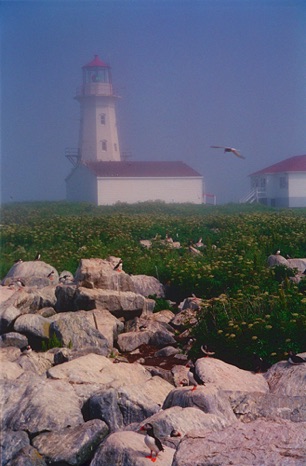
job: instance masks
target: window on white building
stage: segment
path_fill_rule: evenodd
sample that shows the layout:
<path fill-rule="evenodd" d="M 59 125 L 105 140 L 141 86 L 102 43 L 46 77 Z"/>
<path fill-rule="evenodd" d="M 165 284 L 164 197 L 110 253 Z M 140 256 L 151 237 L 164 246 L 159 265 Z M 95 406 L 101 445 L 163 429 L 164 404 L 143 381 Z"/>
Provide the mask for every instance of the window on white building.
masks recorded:
<path fill-rule="evenodd" d="M 106 116 L 103 112 L 103 114 L 100 114 L 100 123 L 103 125 L 107 124 L 106 123 Z"/>
<path fill-rule="evenodd" d="M 101 142 L 102 146 L 102 150 L 105 151 L 107 151 L 107 141 L 106 140 L 102 140 Z"/>
<path fill-rule="evenodd" d="M 114 149 L 117 153 L 117 145 L 118 144 L 114 143 Z"/>
<path fill-rule="evenodd" d="M 279 185 L 281 189 L 284 189 L 288 188 L 288 181 L 287 176 L 281 176 L 279 180 Z"/>

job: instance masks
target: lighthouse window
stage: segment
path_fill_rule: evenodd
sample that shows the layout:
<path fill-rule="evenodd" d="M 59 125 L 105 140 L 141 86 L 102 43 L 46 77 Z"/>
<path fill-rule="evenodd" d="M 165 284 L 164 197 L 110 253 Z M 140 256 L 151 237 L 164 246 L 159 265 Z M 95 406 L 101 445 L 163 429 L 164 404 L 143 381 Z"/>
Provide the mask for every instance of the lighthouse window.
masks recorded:
<path fill-rule="evenodd" d="M 104 140 L 100 142 L 102 142 L 102 149 L 103 151 L 107 151 L 107 142 L 108 141 Z"/>
<path fill-rule="evenodd" d="M 100 123 L 103 125 L 107 124 L 106 123 L 106 116 L 105 114 L 101 114 L 100 117 Z"/>

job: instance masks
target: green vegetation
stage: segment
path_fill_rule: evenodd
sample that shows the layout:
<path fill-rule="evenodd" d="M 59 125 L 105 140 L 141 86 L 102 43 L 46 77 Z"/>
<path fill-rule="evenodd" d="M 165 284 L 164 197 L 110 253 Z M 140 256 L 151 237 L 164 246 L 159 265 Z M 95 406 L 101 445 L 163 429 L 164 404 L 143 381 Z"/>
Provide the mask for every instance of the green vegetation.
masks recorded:
<path fill-rule="evenodd" d="M 210 344 L 225 361 L 240 361 L 241 367 L 247 367 L 250 353 L 255 352 L 272 362 L 284 358 L 284 352 L 290 348 L 297 351 L 305 351 L 306 331 L 306 290 L 305 279 L 297 286 L 289 280 L 290 272 L 286 267 L 267 268 L 267 257 L 278 249 L 292 257 L 306 257 L 306 209 L 286 210 L 273 210 L 262 206 L 232 205 L 218 207 L 199 205 L 168 205 L 161 203 L 144 203 L 137 205 L 118 204 L 112 207 L 98 207 L 88 204 L 59 203 L 32 203 L 10 204 L 1 208 L 1 279 L 5 276 L 16 259 L 32 260 L 39 251 L 44 261 L 53 265 L 58 271 L 69 270 L 74 273 L 81 258 L 119 256 L 123 258 L 124 270 L 130 274 L 145 274 L 157 277 L 166 287 L 170 299 L 178 302 L 193 293 L 203 299 L 203 306 L 195 333 L 198 350 L 201 343 Z M 140 239 L 152 239 L 157 235 L 164 239 L 167 233 L 182 244 L 182 249 L 172 249 L 159 240 L 154 241 L 152 248 L 147 249 L 140 245 Z M 191 255 L 188 250 L 189 241 L 196 242 L 201 236 L 206 246 L 202 251 L 202 255 Z"/>

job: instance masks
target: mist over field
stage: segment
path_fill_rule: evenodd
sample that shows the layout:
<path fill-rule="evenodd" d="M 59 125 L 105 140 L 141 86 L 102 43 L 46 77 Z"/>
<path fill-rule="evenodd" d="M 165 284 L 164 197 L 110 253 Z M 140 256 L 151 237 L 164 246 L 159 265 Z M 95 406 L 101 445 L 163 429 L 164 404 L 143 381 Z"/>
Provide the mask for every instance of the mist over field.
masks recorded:
<path fill-rule="evenodd" d="M 42 2 L 22 1 L 2 1 L 1 7 L 2 48 L 1 53 L 2 142 L 1 171 L 1 198 L 3 203 L 30 200 L 65 200 L 65 178 L 73 168 L 64 155 L 66 147 L 77 147 L 80 118 L 79 104 L 74 99 L 76 88 L 82 83 L 81 67 L 97 54 L 112 67 L 114 89 L 121 97 L 116 107 L 121 151 L 130 153 L 133 160 L 184 161 L 204 176 L 206 192 L 216 195 L 218 204 L 239 201 L 250 189 L 248 175 L 288 157 L 305 154 L 306 138 L 306 69 L 305 56 L 306 4 L 297 0 L 265 1 L 251 0 L 247 1 L 209 0 L 186 2 L 180 0 L 134 1 L 90 1 L 56 2 L 48 0 Z M 246 159 L 240 159 L 219 149 L 211 149 L 211 145 L 230 146 L 240 150 Z"/>

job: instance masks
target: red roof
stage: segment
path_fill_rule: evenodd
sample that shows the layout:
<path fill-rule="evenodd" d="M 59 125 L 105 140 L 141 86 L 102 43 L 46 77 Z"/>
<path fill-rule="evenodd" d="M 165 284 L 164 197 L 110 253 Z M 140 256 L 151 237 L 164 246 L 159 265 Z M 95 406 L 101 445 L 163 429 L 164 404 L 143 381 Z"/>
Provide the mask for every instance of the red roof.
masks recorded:
<path fill-rule="evenodd" d="M 298 156 L 294 156 L 290 158 L 284 160 L 268 167 L 253 173 L 250 176 L 265 174 L 281 173 L 296 172 L 306 172 L 306 155 L 302 155 Z"/>
<path fill-rule="evenodd" d="M 125 161 L 123 162 L 85 162 L 84 165 L 98 177 L 174 177 L 200 177 L 203 176 L 184 163 L 178 161 L 168 162 L 160 161 L 162 162 L 138 161 Z"/>
<path fill-rule="evenodd" d="M 82 67 L 82 68 L 95 67 L 105 67 L 109 68 L 109 65 L 108 65 L 100 59 L 98 55 L 94 55 L 94 59 L 87 64 Z"/>

